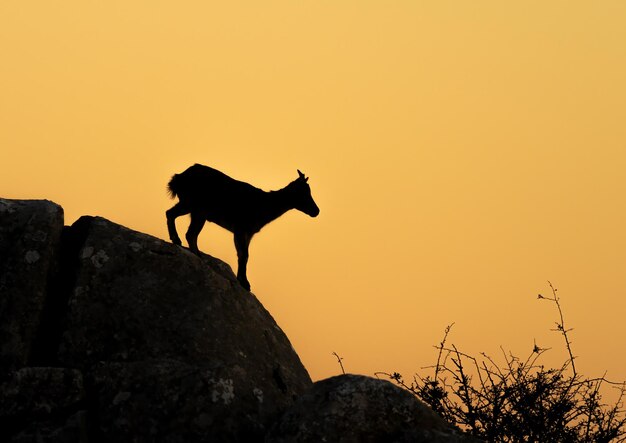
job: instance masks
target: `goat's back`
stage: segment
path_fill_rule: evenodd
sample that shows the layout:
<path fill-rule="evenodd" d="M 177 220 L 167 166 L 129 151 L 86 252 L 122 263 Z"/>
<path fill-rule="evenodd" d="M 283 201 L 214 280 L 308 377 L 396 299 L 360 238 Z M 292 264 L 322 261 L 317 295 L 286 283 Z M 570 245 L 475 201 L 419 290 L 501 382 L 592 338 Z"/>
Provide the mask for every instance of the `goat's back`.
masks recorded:
<path fill-rule="evenodd" d="M 193 204 L 200 204 L 210 202 L 214 205 L 225 206 L 249 204 L 265 192 L 247 183 L 233 179 L 220 171 L 210 167 L 198 164 L 194 164 L 182 173 L 174 175 L 170 181 L 169 188 L 173 195 L 178 196 L 181 201 L 187 202 Z"/>

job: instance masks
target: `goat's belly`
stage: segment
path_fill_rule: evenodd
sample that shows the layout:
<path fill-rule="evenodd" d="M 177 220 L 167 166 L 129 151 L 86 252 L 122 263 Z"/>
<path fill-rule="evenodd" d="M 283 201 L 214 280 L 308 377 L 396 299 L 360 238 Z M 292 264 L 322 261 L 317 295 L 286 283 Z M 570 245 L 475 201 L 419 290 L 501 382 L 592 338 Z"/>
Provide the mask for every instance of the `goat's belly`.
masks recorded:
<path fill-rule="evenodd" d="M 206 220 L 216 224 L 232 232 L 240 232 L 242 231 L 249 232 L 253 221 L 257 218 L 254 211 L 247 207 L 243 207 L 239 205 L 214 200 L 205 204 L 205 209 L 202 211 Z"/>
<path fill-rule="evenodd" d="M 236 231 L 241 230 L 243 224 L 240 217 L 230 214 L 219 214 L 211 212 L 206 213 L 206 221 L 214 223 L 223 228 L 232 232 Z"/>
<path fill-rule="evenodd" d="M 237 228 L 236 224 L 232 223 L 227 220 L 218 219 L 216 220 L 208 219 L 208 221 L 214 223 L 223 228 L 232 232 L 236 232 Z"/>
<path fill-rule="evenodd" d="M 251 223 L 248 219 L 240 220 L 234 220 L 222 218 L 216 217 L 218 218 L 207 218 L 207 221 L 214 223 L 223 228 L 229 231 L 234 233 L 239 232 L 245 232 L 251 234 L 258 232 L 260 228 Z"/>
<path fill-rule="evenodd" d="M 205 214 L 205 219 L 209 222 L 214 223 L 228 230 L 232 230 L 235 226 L 232 218 L 221 214 L 220 215 L 212 213 Z"/>

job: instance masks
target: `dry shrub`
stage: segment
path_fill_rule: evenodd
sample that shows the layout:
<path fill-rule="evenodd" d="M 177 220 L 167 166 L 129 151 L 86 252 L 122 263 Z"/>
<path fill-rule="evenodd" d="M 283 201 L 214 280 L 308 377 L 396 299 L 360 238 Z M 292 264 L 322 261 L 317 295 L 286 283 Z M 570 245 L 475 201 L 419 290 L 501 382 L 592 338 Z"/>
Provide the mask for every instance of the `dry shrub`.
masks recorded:
<path fill-rule="evenodd" d="M 436 347 L 438 354 L 436 365 L 423 369 L 432 369 L 434 374 L 425 376 L 415 375 L 412 382 L 407 383 L 399 373 L 379 373 L 390 378 L 428 404 L 445 419 L 471 435 L 489 442 L 527 442 L 556 443 L 583 442 L 594 443 L 626 441 L 626 420 L 622 406 L 622 399 L 626 390 L 626 382 L 614 383 L 603 377 L 587 378 L 577 372 L 569 334 L 572 330 L 566 328 L 557 289 L 548 281 L 552 293 L 550 297 L 539 295 L 539 300 L 552 302 L 558 310 L 559 319 L 554 330 L 563 336 L 568 357 L 564 364 L 557 368 L 547 368 L 540 364 L 540 358 L 548 349 L 540 348 L 535 344 L 531 354 L 524 360 L 502 350 L 505 363 L 499 366 L 491 357 L 483 353 L 477 358 L 459 351 L 456 346 L 446 344 L 453 323 L 446 328 L 443 340 Z M 619 390 L 618 400 L 609 405 L 603 403 L 600 391 L 603 386 L 610 386 Z"/>

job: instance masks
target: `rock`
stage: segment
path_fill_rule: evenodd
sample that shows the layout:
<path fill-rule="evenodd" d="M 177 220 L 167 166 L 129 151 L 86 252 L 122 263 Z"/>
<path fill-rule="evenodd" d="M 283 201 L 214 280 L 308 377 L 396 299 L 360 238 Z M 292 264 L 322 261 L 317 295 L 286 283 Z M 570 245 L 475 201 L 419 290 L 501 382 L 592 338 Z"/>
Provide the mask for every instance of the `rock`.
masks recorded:
<path fill-rule="evenodd" d="M 32 355 L 46 301 L 46 296 L 52 275 L 56 271 L 61 234 L 63 227 L 63 209 L 54 203 L 44 200 L 14 200 L 0 199 L 0 372 L 7 372 L 27 365 Z"/>
<path fill-rule="evenodd" d="M 125 423 L 132 416 L 156 423 L 161 438 L 176 442 L 180 435 L 194 435 L 181 441 L 236 441 L 232 435 L 247 434 L 247 441 L 259 441 L 278 414 L 311 385 L 310 377 L 287 338 L 253 294 L 243 289 L 227 265 L 209 256 L 198 257 L 185 249 L 99 218 L 83 217 L 74 224 L 71 235 L 80 238 L 75 271 L 57 362 L 61 366 L 82 369 L 93 382 L 93 393 L 98 403 L 98 425 L 108 441 L 129 441 L 133 438 L 152 438 L 154 426 L 133 427 L 133 435 Z M 187 386 L 183 394 L 176 394 L 176 386 Z"/>
<path fill-rule="evenodd" d="M 81 441 L 81 436 L 86 436 L 85 411 L 85 394 L 82 374 L 76 370 L 60 368 L 23 368 L 10 374 L 0 386 L 0 441 L 48 441 L 52 442 Z"/>
<path fill-rule="evenodd" d="M 437 414 L 411 394 L 387 381 L 364 376 L 352 375 L 342 375 L 317 382 L 309 392 L 302 396 L 289 408 L 272 429 L 266 439 L 266 443 L 309 442 L 366 443 L 439 443 L 476 442 L 477 440 L 462 434 L 443 420 Z"/>

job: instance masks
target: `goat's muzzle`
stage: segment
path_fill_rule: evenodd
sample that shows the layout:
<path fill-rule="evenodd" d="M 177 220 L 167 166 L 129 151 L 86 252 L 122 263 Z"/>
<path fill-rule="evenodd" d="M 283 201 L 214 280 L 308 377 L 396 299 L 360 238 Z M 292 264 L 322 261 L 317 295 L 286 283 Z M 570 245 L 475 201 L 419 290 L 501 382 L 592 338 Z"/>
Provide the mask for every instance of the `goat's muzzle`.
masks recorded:
<path fill-rule="evenodd" d="M 320 211 L 319 207 L 315 206 L 314 208 L 310 208 L 310 209 L 306 211 L 306 214 L 312 217 L 316 217 L 319 215 Z"/>

